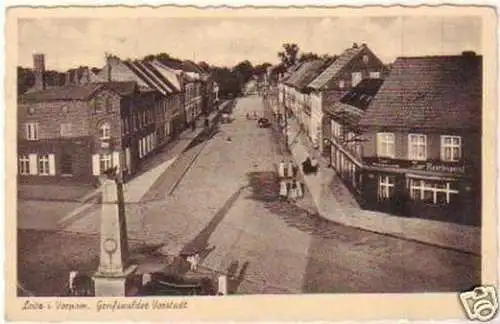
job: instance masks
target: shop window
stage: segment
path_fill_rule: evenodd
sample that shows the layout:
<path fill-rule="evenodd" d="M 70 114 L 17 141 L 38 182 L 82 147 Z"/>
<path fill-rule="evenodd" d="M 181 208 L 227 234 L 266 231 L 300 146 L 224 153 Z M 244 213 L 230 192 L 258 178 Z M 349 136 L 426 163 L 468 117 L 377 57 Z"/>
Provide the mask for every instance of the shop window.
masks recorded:
<path fill-rule="evenodd" d="M 441 160 L 446 161 L 455 162 L 461 160 L 461 149 L 462 143 L 461 137 L 457 136 L 441 136 Z"/>
<path fill-rule="evenodd" d="M 457 195 L 459 192 L 456 187 L 456 183 L 448 182 L 437 181 L 419 180 L 411 179 L 410 184 L 410 195 L 413 200 L 422 201 L 426 203 L 433 204 L 448 204 L 454 200 L 454 195 Z"/>
<path fill-rule="evenodd" d="M 383 200 L 388 199 L 392 197 L 394 193 L 395 181 L 395 176 L 381 175 L 379 178 L 378 197 Z"/>
<path fill-rule="evenodd" d="M 30 165 L 29 156 L 25 155 L 21 155 L 19 158 L 19 174 L 24 175 L 29 175 L 30 173 Z"/>
<path fill-rule="evenodd" d="M 43 154 L 39 156 L 38 163 L 38 170 L 40 175 L 49 175 L 49 155 L 47 154 Z"/>
<path fill-rule="evenodd" d="M 409 149 L 408 147 L 409 157 L 407 157 L 411 160 L 426 160 L 427 158 L 427 146 L 426 135 L 420 134 L 409 134 L 408 137 L 408 141 Z"/>
<path fill-rule="evenodd" d="M 372 79 L 380 79 L 380 72 L 376 71 L 377 72 L 371 72 L 369 73 L 369 77 Z"/>
<path fill-rule="evenodd" d="M 382 157 L 390 158 L 394 158 L 395 154 L 394 150 L 394 146 L 395 138 L 394 133 L 378 133 L 377 136 L 377 156 Z"/>
<path fill-rule="evenodd" d="M 100 157 L 100 166 L 101 174 L 108 170 L 112 167 L 112 157 L 110 153 L 106 153 L 108 154 L 101 154 Z"/>
<path fill-rule="evenodd" d="M 70 155 L 68 154 L 63 154 L 61 157 L 60 166 L 61 174 L 66 175 L 72 175 L 73 171 L 72 166 L 72 159 Z"/>

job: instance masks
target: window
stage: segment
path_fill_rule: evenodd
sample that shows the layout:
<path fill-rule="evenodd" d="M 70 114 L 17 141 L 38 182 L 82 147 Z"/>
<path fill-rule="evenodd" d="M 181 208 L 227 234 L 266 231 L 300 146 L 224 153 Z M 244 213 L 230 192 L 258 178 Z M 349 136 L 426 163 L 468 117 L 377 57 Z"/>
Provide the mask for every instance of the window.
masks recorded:
<path fill-rule="evenodd" d="M 339 83 L 339 88 L 343 89 L 345 86 L 345 81 L 344 80 L 340 80 Z"/>
<path fill-rule="evenodd" d="M 378 133 L 377 136 L 377 155 L 380 157 L 394 158 L 395 153 L 394 150 L 394 144 L 395 140 L 394 135 L 393 133 Z"/>
<path fill-rule="evenodd" d="M 376 71 L 377 72 L 371 72 L 369 73 L 369 77 L 372 79 L 380 79 L 380 72 Z"/>
<path fill-rule="evenodd" d="M 441 136 L 441 160 L 446 161 L 451 161 L 455 162 L 461 160 L 461 137 L 457 136 Z"/>
<path fill-rule="evenodd" d="M 19 174 L 24 175 L 29 175 L 30 173 L 30 165 L 29 156 L 25 155 L 21 155 L 19 158 Z"/>
<path fill-rule="evenodd" d="M 100 166 L 101 174 L 103 173 L 112 167 L 112 159 L 111 154 L 107 153 L 108 154 L 101 154 L 100 157 Z"/>
<path fill-rule="evenodd" d="M 363 63 L 367 64 L 369 61 L 369 56 L 367 55 L 363 55 L 362 59 L 363 61 Z"/>
<path fill-rule="evenodd" d="M 99 131 L 99 136 L 101 140 L 105 140 L 110 138 L 110 127 L 109 123 L 104 123 L 100 126 Z"/>
<path fill-rule="evenodd" d="M 106 112 L 112 112 L 113 110 L 113 102 L 112 98 L 108 96 L 108 97 L 105 98 L 105 102 Z"/>
<path fill-rule="evenodd" d="M 407 157 L 411 160 L 426 160 L 427 158 L 427 146 L 426 135 L 418 134 L 409 134 L 408 141 L 409 144 L 408 151 L 409 156 Z"/>
<path fill-rule="evenodd" d="M 49 155 L 47 154 L 43 154 L 39 156 L 38 163 L 38 171 L 40 175 L 49 175 Z"/>
<path fill-rule="evenodd" d="M 64 154 L 62 154 L 60 162 L 60 171 L 62 175 L 72 175 L 72 160 L 71 155 L 70 155 L 66 153 Z"/>
<path fill-rule="evenodd" d="M 424 201 L 422 202 L 433 204 L 449 204 L 452 200 L 452 195 L 457 195 L 459 192 L 456 187 L 456 183 L 448 182 L 436 181 L 420 180 L 410 179 L 410 195 L 413 200 Z"/>
<path fill-rule="evenodd" d="M 26 126 L 26 139 L 29 140 L 38 140 L 38 123 L 27 123 Z"/>
<path fill-rule="evenodd" d="M 102 106 L 100 101 L 99 100 L 94 100 L 93 102 L 95 114 L 96 113 L 102 112 Z"/>
<path fill-rule="evenodd" d="M 394 187 L 395 181 L 394 176 L 381 175 L 380 177 L 379 175 L 379 180 L 378 195 L 379 199 L 388 199 L 392 197 L 394 192 Z"/>
<path fill-rule="evenodd" d="M 73 126 L 69 123 L 64 123 L 60 125 L 60 136 L 62 137 L 66 137 L 71 136 L 71 126 Z"/>
<path fill-rule="evenodd" d="M 357 85 L 360 81 L 361 83 L 362 77 L 362 73 L 360 72 L 353 72 L 352 75 L 352 85 L 353 87 Z"/>

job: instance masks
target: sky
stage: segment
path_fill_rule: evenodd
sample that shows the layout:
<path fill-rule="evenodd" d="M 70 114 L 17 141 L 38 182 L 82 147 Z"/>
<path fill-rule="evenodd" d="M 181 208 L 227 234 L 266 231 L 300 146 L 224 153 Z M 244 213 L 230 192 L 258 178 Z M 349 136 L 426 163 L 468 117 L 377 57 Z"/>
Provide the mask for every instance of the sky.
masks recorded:
<path fill-rule="evenodd" d="M 443 55 L 458 54 L 468 49 L 481 54 L 481 19 L 473 16 L 456 17 L 422 16 L 400 17 L 396 16 L 376 17 L 357 16 L 329 17 L 266 17 L 211 18 L 184 18 L 180 17 L 170 18 L 153 17 L 141 18 L 58 18 L 20 19 L 18 27 L 18 66 L 33 67 L 33 53 L 45 53 L 46 68 L 61 71 L 83 65 L 102 67 L 106 51 L 122 58 L 141 58 L 149 54 L 165 52 L 175 57 L 207 62 L 219 66 L 233 66 L 247 58 L 253 65 L 265 62 L 278 63 L 277 53 L 285 42 L 297 43 L 301 51 L 322 54 L 339 54 L 354 43 L 365 43 L 383 62 L 388 63 L 400 56 Z"/>

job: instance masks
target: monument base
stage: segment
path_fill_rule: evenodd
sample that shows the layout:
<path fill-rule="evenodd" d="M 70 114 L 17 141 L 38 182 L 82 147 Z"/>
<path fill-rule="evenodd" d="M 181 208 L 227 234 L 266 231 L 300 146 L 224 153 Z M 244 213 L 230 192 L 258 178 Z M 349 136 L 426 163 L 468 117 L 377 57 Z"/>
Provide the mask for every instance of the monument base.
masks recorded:
<path fill-rule="evenodd" d="M 136 265 L 131 265 L 122 273 L 114 275 L 97 272 L 93 277 L 94 281 L 95 297 L 125 297 L 127 293 L 126 284 L 127 279 L 136 271 L 137 267 Z"/>

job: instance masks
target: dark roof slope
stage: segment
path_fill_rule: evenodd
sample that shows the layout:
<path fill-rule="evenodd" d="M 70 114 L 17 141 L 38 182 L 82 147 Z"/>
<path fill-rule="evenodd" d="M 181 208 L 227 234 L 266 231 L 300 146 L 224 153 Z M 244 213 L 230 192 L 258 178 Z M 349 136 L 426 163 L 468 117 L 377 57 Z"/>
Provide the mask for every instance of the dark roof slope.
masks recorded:
<path fill-rule="evenodd" d="M 366 45 L 360 45 L 362 46 L 348 48 L 329 66 L 316 78 L 308 86 L 317 90 L 322 88 L 333 78 L 353 59 L 360 53 L 367 48 Z"/>
<path fill-rule="evenodd" d="M 364 79 L 354 87 L 354 88 L 341 98 L 340 102 L 346 104 L 350 105 L 362 110 L 365 110 L 368 106 L 381 87 L 383 83 L 383 79 Z"/>
<path fill-rule="evenodd" d="M 20 103 L 36 102 L 57 101 L 70 100 L 78 100 L 82 101 L 90 99 L 98 90 L 106 88 L 114 92 L 123 97 L 133 94 L 135 92 L 137 84 L 132 81 L 121 82 L 117 81 L 110 82 L 104 82 L 83 84 L 79 86 L 75 85 L 71 85 L 51 88 L 44 90 L 22 94 L 19 98 Z"/>
<path fill-rule="evenodd" d="M 329 60 L 316 60 L 312 62 L 311 63 L 309 67 L 309 68 L 304 71 L 303 74 L 296 83 L 296 87 L 300 90 L 302 90 L 308 87 L 309 83 L 315 79 L 327 66 L 326 64 Z"/>
<path fill-rule="evenodd" d="M 19 97 L 19 101 L 24 103 L 29 102 L 42 102 L 46 101 L 69 100 L 86 100 L 92 96 L 103 84 L 89 83 L 91 84 L 87 84 L 79 86 L 72 85 L 59 87 L 50 88 L 45 90 L 36 91 L 24 94 Z"/>
<path fill-rule="evenodd" d="M 308 61 L 301 64 L 300 68 L 298 68 L 295 72 L 291 74 L 290 78 L 286 81 L 287 85 L 289 85 L 298 88 L 301 84 L 303 80 L 309 77 L 310 77 L 311 72 L 313 75 L 314 73 L 319 67 L 323 65 L 323 61 L 321 60 L 316 60 L 312 61 Z"/>
<path fill-rule="evenodd" d="M 360 122 L 361 126 L 383 126 L 425 128 L 458 129 L 480 129 L 481 125 L 482 91 L 482 56 L 461 55 L 463 56 L 438 56 L 398 58 L 393 65 L 391 72 Z"/>

